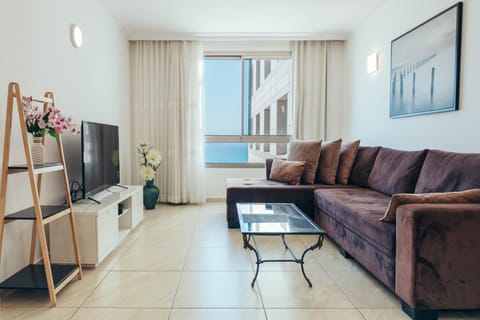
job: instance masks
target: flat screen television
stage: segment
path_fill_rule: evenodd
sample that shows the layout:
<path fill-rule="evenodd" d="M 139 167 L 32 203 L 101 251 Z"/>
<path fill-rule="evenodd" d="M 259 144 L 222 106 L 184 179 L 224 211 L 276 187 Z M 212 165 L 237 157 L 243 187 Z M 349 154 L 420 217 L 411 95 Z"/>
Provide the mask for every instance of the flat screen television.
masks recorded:
<path fill-rule="evenodd" d="M 83 182 L 82 187 L 83 198 L 87 198 L 112 186 L 120 183 L 119 145 L 119 133 L 118 126 L 100 123 L 86 121 L 82 121 L 81 130 L 82 162 L 82 178 Z"/>

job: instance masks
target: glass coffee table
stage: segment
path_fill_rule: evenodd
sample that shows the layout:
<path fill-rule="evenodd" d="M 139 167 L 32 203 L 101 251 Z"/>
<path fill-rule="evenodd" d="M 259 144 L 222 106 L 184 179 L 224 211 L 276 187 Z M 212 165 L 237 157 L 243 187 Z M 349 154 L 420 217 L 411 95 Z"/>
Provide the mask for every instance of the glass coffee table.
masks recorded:
<path fill-rule="evenodd" d="M 317 226 L 297 207 L 291 203 L 237 203 L 237 210 L 241 232 L 243 237 L 244 248 L 252 250 L 256 256 L 256 272 L 251 284 L 252 288 L 257 278 L 260 264 L 267 262 L 292 262 L 300 264 L 303 275 L 310 287 L 312 287 L 312 283 L 306 275 L 304 268 L 304 258 L 307 252 L 322 248 L 325 231 Z M 255 236 L 280 236 L 284 246 L 289 252 L 292 257 L 291 259 L 262 259 L 261 255 L 256 242 Z M 314 244 L 303 251 L 301 258 L 297 258 L 285 240 L 285 235 L 318 235 L 318 239 Z"/>

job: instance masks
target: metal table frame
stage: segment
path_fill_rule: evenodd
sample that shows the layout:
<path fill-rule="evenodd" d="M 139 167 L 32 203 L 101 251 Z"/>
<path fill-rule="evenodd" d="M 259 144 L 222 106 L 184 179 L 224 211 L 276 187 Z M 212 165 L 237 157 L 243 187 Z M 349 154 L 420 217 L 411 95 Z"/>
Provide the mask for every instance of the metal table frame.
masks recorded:
<path fill-rule="evenodd" d="M 289 252 L 293 259 L 262 259 L 261 255 L 256 242 L 255 235 L 251 234 L 242 234 L 245 249 L 250 249 L 255 253 L 256 257 L 256 269 L 254 277 L 250 286 L 254 287 L 259 271 L 260 264 L 268 262 L 292 262 L 300 264 L 302 273 L 310 288 L 313 286 L 310 280 L 307 276 L 304 269 L 304 257 L 308 251 L 312 251 L 316 249 L 320 249 L 323 245 L 324 235 L 320 234 L 318 239 L 316 243 L 304 250 L 304 251 L 300 259 L 296 257 L 294 253 L 288 245 L 285 239 L 285 234 L 278 234 L 281 238 L 285 248 Z M 250 242 L 251 241 L 253 242 L 253 247 Z"/>
<path fill-rule="evenodd" d="M 307 252 L 322 248 L 325 235 L 325 231 L 320 228 L 294 204 L 290 203 L 237 203 L 237 209 L 243 240 L 243 247 L 254 252 L 256 259 L 256 270 L 251 285 L 253 287 L 258 276 L 260 265 L 267 262 L 291 262 L 299 264 L 303 275 L 309 286 L 312 287 L 312 283 L 306 274 L 304 269 L 305 257 Z M 263 259 L 256 241 L 256 236 L 280 236 L 284 246 L 289 253 L 292 259 Z M 315 243 L 304 250 L 300 258 L 297 257 L 289 246 L 285 238 L 286 235 L 318 235 L 318 239 Z M 264 223 L 268 224 L 277 222 L 283 225 L 283 216 L 287 216 L 287 221 L 291 218 L 305 222 L 305 226 L 293 227 L 293 229 L 280 227 L 277 231 L 276 228 L 269 230 L 267 226 L 266 230 L 261 228 L 256 229 L 254 225 L 249 225 L 252 223 L 260 226 Z M 245 220 L 246 215 L 250 218 L 259 214 L 258 222 L 254 220 Z M 244 210 L 244 205 L 251 206 L 260 206 L 260 208 Z M 263 211 L 262 206 L 266 207 L 267 212 Z M 288 206 L 288 208 L 279 208 L 284 206 Z M 281 217 L 280 222 L 276 218 Z M 270 219 L 270 214 L 273 219 Z"/>

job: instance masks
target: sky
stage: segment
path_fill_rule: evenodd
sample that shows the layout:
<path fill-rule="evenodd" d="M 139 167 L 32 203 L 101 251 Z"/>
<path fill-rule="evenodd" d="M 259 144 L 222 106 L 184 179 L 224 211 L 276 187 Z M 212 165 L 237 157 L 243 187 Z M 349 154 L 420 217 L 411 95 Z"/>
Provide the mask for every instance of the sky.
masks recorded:
<path fill-rule="evenodd" d="M 241 60 L 211 60 L 207 59 L 205 62 L 205 122 L 205 134 L 210 135 L 237 135 L 241 134 L 241 115 L 242 77 Z"/>
<path fill-rule="evenodd" d="M 242 130 L 242 60 L 238 59 L 206 59 L 204 64 L 205 108 L 204 130 L 206 135 L 240 135 Z M 244 143 L 207 143 L 205 146 L 205 158 L 207 163 L 244 163 L 248 162 L 248 144 Z M 249 118 L 248 98 L 250 93 L 250 60 L 244 60 L 243 64 L 245 79 L 244 89 L 245 105 L 245 109 L 244 120 Z M 244 125 L 248 132 L 248 120 Z"/>

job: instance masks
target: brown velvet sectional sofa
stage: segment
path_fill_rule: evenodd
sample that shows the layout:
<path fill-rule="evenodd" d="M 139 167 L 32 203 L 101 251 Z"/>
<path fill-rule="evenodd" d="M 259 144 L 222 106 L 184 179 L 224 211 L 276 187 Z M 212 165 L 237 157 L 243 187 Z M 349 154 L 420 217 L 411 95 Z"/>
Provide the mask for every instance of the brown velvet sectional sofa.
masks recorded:
<path fill-rule="evenodd" d="M 329 237 L 339 245 L 346 256 L 351 256 L 394 292 L 402 301 L 402 309 L 414 319 L 436 319 L 439 310 L 465 309 L 480 309 L 480 203 L 425 203 L 400 205 L 396 211 L 396 222 L 380 221 L 390 203 L 392 195 L 400 193 L 441 193 L 480 188 L 480 154 L 467 154 L 447 152 L 438 150 L 403 151 L 380 147 L 360 146 L 347 185 L 334 184 L 290 185 L 265 179 L 227 179 L 227 221 L 230 228 L 239 227 L 235 203 L 241 202 L 293 202 L 324 229 Z M 266 177 L 270 176 L 271 160 L 266 160 Z"/>

